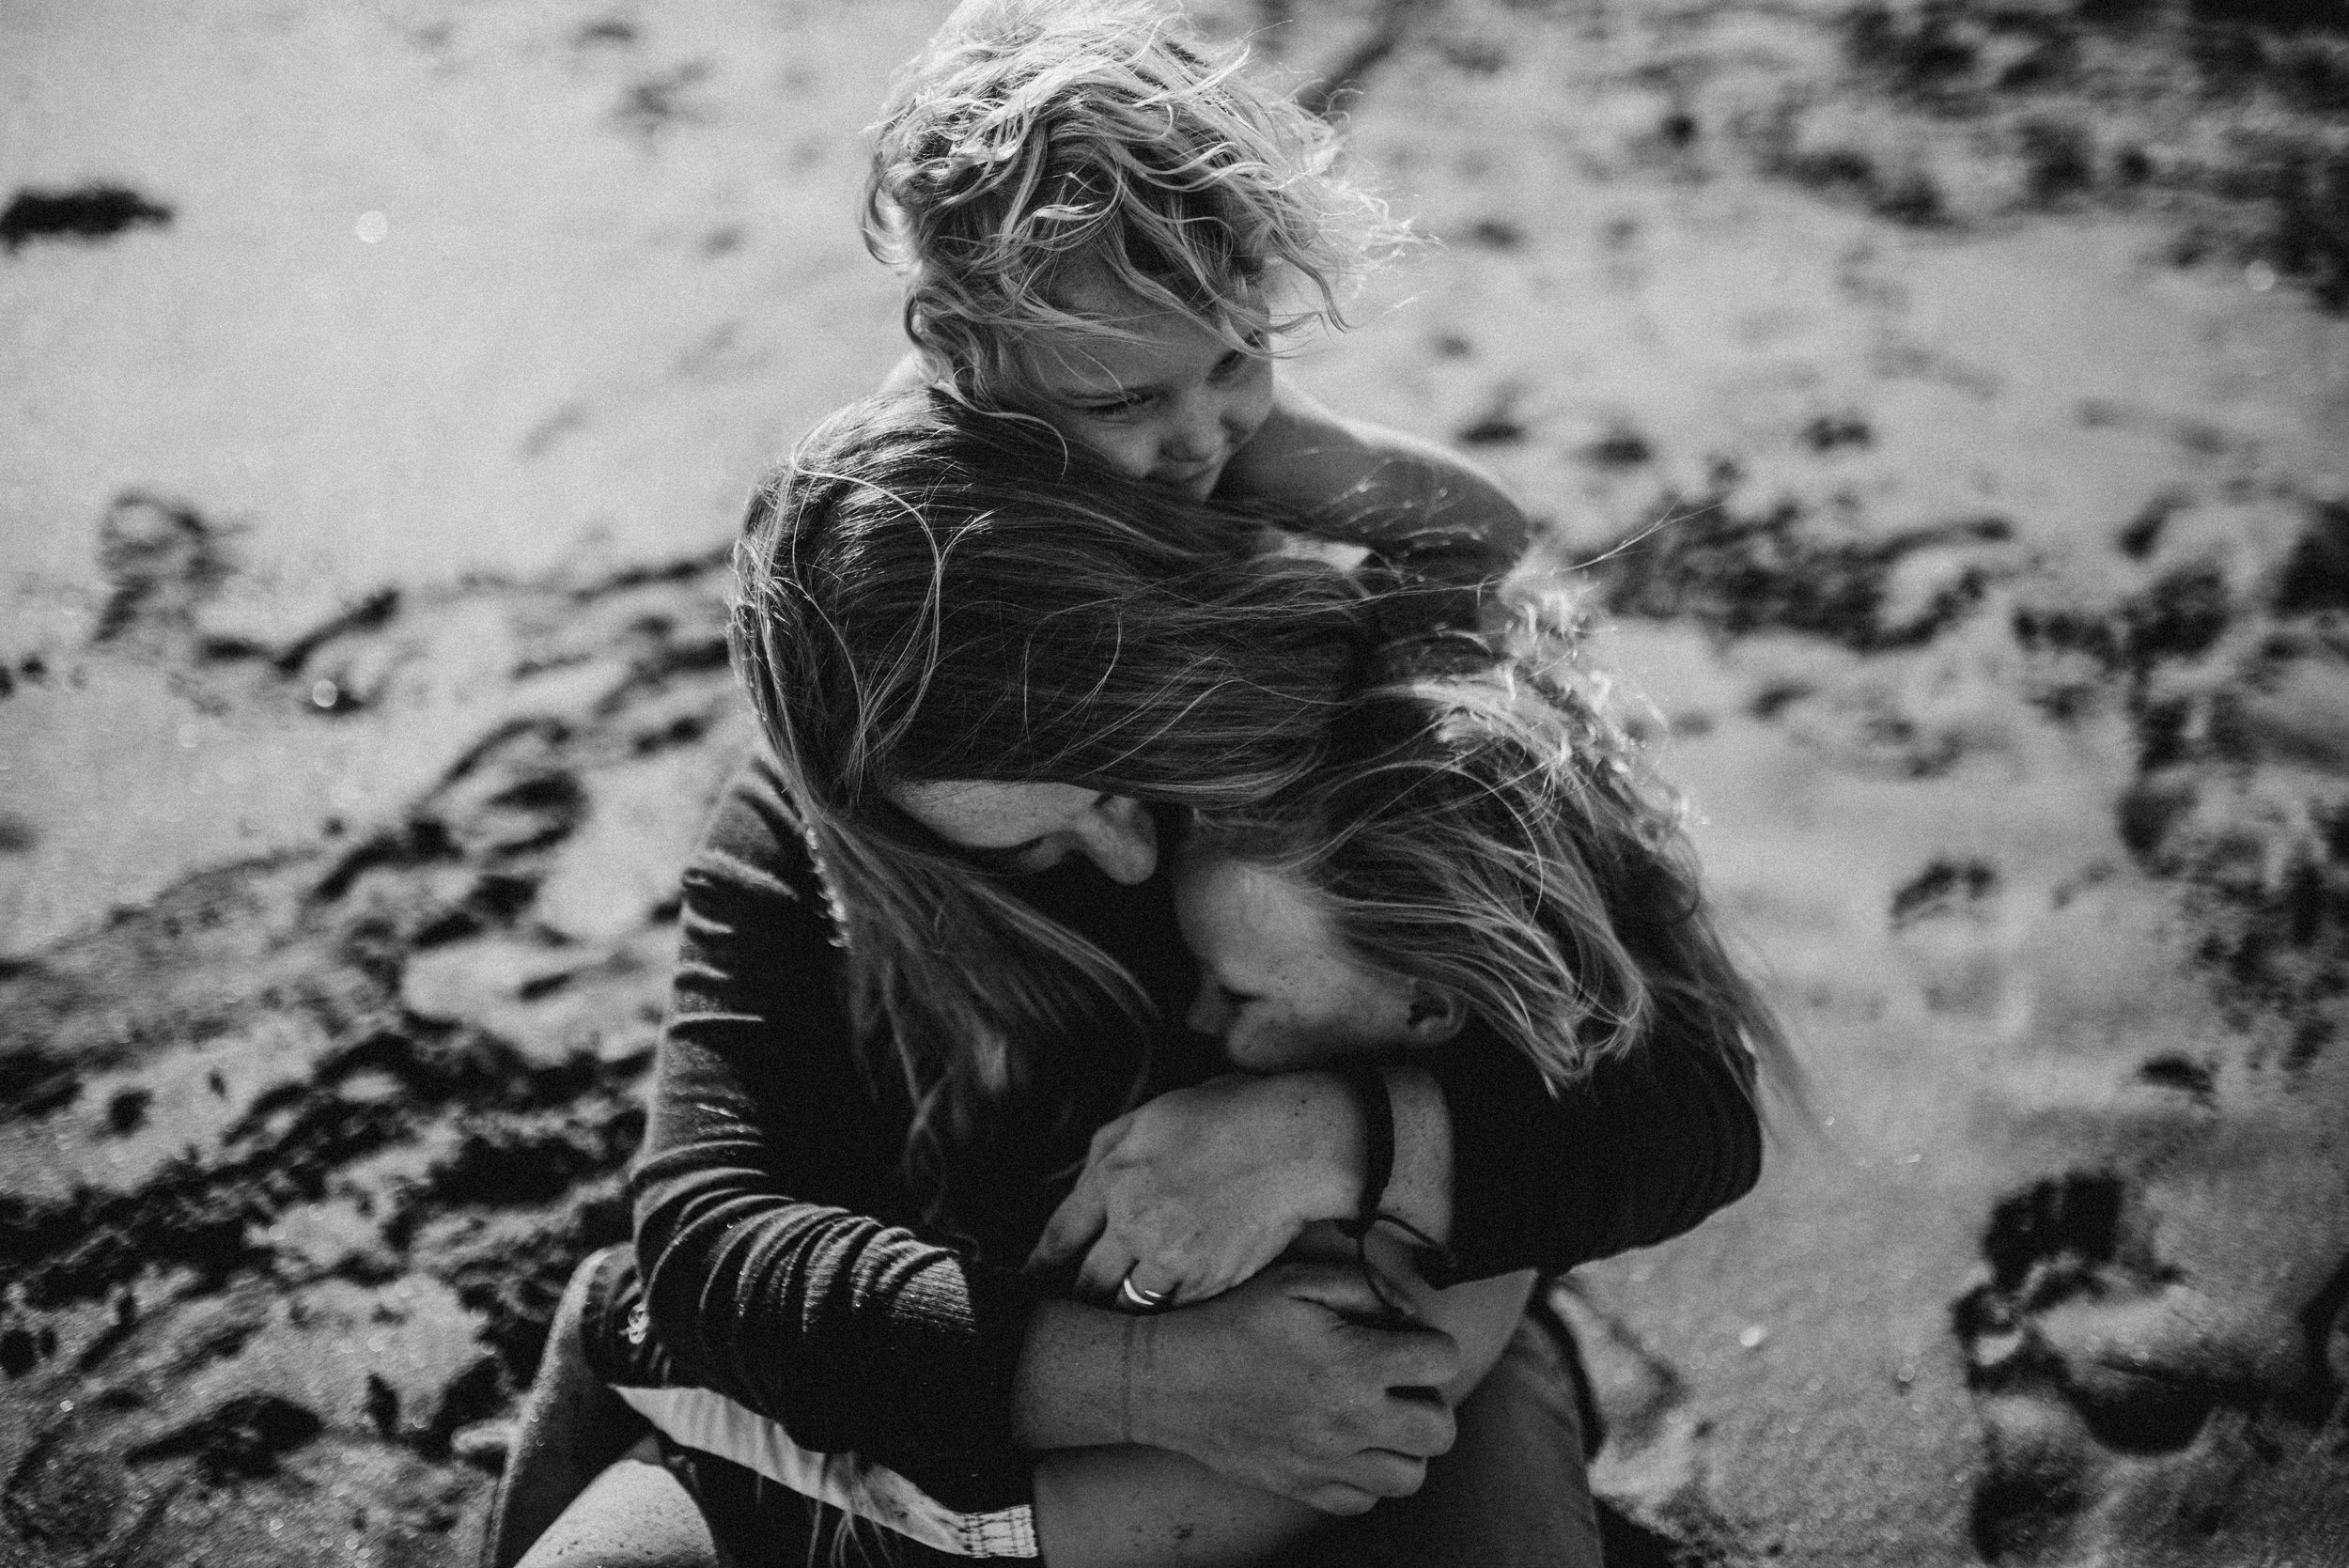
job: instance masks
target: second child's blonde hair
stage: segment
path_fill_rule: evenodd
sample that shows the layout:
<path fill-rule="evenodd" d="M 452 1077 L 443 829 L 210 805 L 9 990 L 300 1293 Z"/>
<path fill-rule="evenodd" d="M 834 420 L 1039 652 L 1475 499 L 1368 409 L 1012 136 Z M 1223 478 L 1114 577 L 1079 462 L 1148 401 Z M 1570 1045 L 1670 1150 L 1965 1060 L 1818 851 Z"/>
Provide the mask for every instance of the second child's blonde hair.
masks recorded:
<path fill-rule="evenodd" d="M 1343 327 L 1342 303 L 1365 265 L 1405 237 L 1378 199 L 1338 176 L 1336 138 L 1327 123 L 1243 78 L 1239 51 L 1215 51 L 1189 35 L 1173 8 L 1151 0 L 966 0 L 898 81 L 880 120 L 863 221 L 868 248 L 909 271 L 904 324 L 935 375 L 969 396 L 1016 401 L 1023 339 L 1127 336 L 1117 323 L 1072 311 L 1068 290 L 1081 281 L 1104 281 L 1145 311 L 1174 311 L 1240 352 L 1267 354 L 1279 335 L 1314 321 Z M 1275 301 L 1291 279 L 1304 290 L 1286 309 Z"/>
<path fill-rule="evenodd" d="M 1802 1087 L 1773 1013 L 1726 952 L 1715 928 L 1677 801 L 1653 779 L 1595 681 L 1572 660 L 1571 607 L 1555 598 L 1531 607 L 1508 633 L 1449 636 L 1389 651 L 1386 674 L 1332 725 L 1330 754 L 1312 775 L 1262 803 L 1202 814 L 1190 850 L 1260 867 L 1302 889 L 1328 916 L 1340 941 L 1365 967 L 1441 989 L 1536 1065 L 1554 1093 L 1575 1088 L 1598 1063 L 1657 1047 L 1711 1054 L 1751 1090 L 1757 1072 L 1799 1106 Z"/>

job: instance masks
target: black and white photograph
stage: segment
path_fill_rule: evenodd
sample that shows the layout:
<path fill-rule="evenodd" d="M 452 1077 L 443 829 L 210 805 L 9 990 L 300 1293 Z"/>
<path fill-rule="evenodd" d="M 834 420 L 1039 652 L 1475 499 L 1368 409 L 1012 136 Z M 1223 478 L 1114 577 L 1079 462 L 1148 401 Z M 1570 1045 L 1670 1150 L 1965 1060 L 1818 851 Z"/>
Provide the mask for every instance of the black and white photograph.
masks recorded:
<path fill-rule="evenodd" d="M 816 1568 L 1019 1558 L 1053 1568 L 2349 1568 L 2349 0 L 8 0 L 0 6 L 0 1568 Z"/>

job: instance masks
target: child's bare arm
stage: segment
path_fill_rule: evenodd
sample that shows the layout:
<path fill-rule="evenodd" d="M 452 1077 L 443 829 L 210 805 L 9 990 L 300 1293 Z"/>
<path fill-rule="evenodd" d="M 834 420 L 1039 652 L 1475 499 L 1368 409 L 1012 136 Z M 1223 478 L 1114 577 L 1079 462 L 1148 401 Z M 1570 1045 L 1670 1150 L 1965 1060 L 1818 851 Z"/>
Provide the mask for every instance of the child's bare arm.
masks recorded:
<path fill-rule="evenodd" d="M 1291 512 L 1308 532 L 1366 545 L 1422 572 L 1464 586 L 1494 582 L 1522 556 L 1532 531 L 1522 512 L 1489 475 L 1437 442 L 1374 424 L 1342 417 L 1283 380 L 1277 384 L 1273 410 L 1252 439 L 1235 455 L 1225 472 L 1221 490 Z"/>

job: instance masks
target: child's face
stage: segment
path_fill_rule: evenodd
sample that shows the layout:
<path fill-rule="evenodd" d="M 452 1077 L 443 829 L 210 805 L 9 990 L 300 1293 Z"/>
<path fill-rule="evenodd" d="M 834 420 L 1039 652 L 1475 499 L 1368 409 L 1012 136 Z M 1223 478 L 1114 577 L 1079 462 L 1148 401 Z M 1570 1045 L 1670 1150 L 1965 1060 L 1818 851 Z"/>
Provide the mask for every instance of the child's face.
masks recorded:
<path fill-rule="evenodd" d="M 1415 986 L 1405 978 L 1367 969 L 1342 945 L 1328 915 L 1299 887 L 1270 871 L 1211 854 L 1192 851 L 1179 857 L 1174 890 L 1181 928 L 1203 970 L 1200 989 L 1186 1020 L 1192 1030 L 1220 1038 L 1228 1060 L 1245 1070 L 1266 1073 L 1302 1069 L 1346 1056 L 1419 1044 L 1425 1032 L 1414 1016 Z"/>
<path fill-rule="evenodd" d="M 1239 352 L 1180 315 L 1153 309 L 1100 279 L 1088 279 L 1069 288 L 1064 303 L 1072 313 L 1113 322 L 1132 337 L 1039 342 L 1023 352 L 1025 404 L 1065 435 L 1131 476 L 1203 500 L 1213 491 L 1232 456 L 1255 434 L 1270 412 L 1273 396 L 1273 364 L 1267 358 Z"/>

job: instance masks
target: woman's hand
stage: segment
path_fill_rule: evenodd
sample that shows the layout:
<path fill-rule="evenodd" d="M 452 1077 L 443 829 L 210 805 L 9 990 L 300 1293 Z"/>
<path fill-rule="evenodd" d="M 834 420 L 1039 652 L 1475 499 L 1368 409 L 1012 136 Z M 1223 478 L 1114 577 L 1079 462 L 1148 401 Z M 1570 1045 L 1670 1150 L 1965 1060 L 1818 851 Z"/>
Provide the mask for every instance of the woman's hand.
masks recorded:
<path fill-rule="evenodd" d="M 1361 1132 L 1352 1098 L 1338 1079 L 1306 1071 L 1266 1078 L 1233 1076 L 1161 1095 L 1101 1128 L 1092 1141 L 1086 1170 L 1052 1218 L 1028 1264 L 1045 1269 L 1082 1257 L 1075 1291 L 1081 1299 L 1109 1303 L 1130 1273 L 1137 1289 L 1183 1304 L 1219 1296 L 1260 1272 L 1315 1220 L 1350 1217 L 1359 1203 Z"/>
<path fill-rule="evenodd" d="M 1181 1452 L 1235 1481 L 1334 1514 L 1364 1513 L 1379 1499 L 1414 1493 L 1424 1479 L 1426 1460 L 1451 1448 L 1454 1418 L 1436 1391 L 1460 1370 L 1452 1337 L 1432 1328 L 1396 1323 L 1354 1265 L 1284 1261 L 1209 1303 L 1134 1321 L 1128 1339 L 1127 1439 Z"/>

